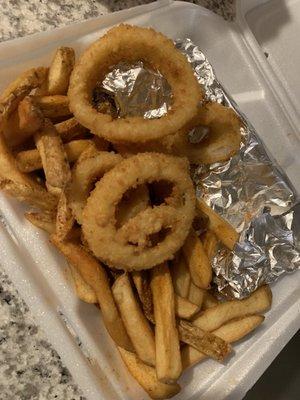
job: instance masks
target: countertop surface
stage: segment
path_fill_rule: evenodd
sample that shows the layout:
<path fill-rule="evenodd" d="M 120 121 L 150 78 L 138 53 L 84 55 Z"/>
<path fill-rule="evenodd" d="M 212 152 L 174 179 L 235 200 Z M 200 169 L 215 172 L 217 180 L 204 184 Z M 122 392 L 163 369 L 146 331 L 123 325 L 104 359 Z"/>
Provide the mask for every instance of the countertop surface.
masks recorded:
<path fill-rule="evenodd" d="M 0 400 L 85 400 L 68 370 L 63 365 L 58 354 L 47 341 L 44 334 L 26 305 L 1 267 L 5 260 L 0 260 Z M 99 15 L 142 4 L 150 3 L 152 1 L 136 1 L 132 0 L 124 1 L 65 0 L 61 2 L 54 0 L 1 0 L 0 13 L 0 42 L 18 37 L 67 25 L 73 22 L 99 16 Z M 233 0 L 200 0 L 192 2 L 207 7 L 227 19 L 233 18 L 234 10 Z"/>

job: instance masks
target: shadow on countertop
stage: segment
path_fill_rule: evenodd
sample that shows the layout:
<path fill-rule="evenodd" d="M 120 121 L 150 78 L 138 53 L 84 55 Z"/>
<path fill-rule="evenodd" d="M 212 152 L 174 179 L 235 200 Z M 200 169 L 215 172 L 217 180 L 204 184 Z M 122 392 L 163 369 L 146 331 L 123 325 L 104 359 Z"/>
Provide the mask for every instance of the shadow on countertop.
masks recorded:
<path fill-rule="evenodd" d="M 244 400 L 270 399 L 275 400 L 296 400 L 300 399 L 300 331 L 298 331 L 261 377 L 247 394 L 244 398 Z"/>

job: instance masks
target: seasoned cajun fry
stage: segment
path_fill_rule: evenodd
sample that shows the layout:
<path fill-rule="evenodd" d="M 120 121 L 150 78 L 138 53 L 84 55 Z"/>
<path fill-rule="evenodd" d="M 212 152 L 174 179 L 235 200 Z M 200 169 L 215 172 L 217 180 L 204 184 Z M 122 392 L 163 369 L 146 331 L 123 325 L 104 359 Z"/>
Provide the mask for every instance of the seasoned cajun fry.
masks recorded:
<path fill-rule="evenodd" d="M 34 99 L 36 106 L 40 108 L 43 113 L 44 117 L 48 118 L 53 119 L 60 117 L 68 117 L 72 114 L 69 109 L 69 101 L 67 96 L 59 95 L 55 95 L 51 96 L 35 96 Z"/>
<path fill-rule="evenodd" d="M 48 80 L 48 91 L 50 95 L 63 95 L 67 94 L 69 83 L 70 76 L 75 62 L 75 53 L 73 48 L 67 47 L 59 47 L 56 52 L 49 69 Z"/>
<path fill-rule="evenodd" d="M 35 142 L 41 158 L 46 178 L 46 186 L 50 192 L 56 195 L 60 195 L 62 191 L 70 180 L 71 178 L 71 172 L 63 144 L 54 126 L 50 120 L 45 120 L 43 131 L 38 132 L 35 136 Z"/>
<path fill-rule="evenodd" d="M 209 260 L 211 261 L 214 256 L 216 252 L 217 246 L 218 241 L 216 236 L 212 231 L 208 230 L 201 236 L 201 238 L 204 249 L 207 255 Z"/>
<path fill-rule="evenodd" d="M 191 230 L 183 246 L 183 253 L 190 272 L 191 278 L 194 284 L 199 287 L 206 290 L 209 286 L 212 278 L 212 270 L 211 265 L 206 253 L 205 253 L 203 245 L 200 239 L 195 232 Z"/>
<path fill-rule="evenodd" d="M 252 331 L 257 327 L 264 321 L 264 317 L 260 315 L 250 315 L 227 323 L 214 331 L 212 333 L 222 339 L 228 343 L 232 343 L 238 341 Z M 183 368 L 186 369 L 195 364 L 201 361 L 207 357 L 206 355 L 192 347 L 187 345 L 183 347 L 181 353 Z"/>
<path fill-rule="evenodd" d="M 182 369 L 178 334 L 175 317 L 174 291 L 170 274 L 167 264 L 165 263 L 151 269 L 151 288 L 153 297 L 155 325 L 156 364 L 156 371 L 158 380 L 165 383 L 173 383 L 178 379 L 181 373 Z"/>
<path fill-rule="evenodd" d="M 198 287 L 192 282 L 191 282 L 189 290 L 188 299 L 191 303 L 198 305 L 199 308 L 201 308 L 206 290 L 202 289 Z"/>
<path fill-rule="evenodd" d="M 140 299 L 142 305 L 143 311 L 147 319 L 153 323 L 154 323 L 154 314 L 153 307 L 152 294 L 146 271 L 132 271 L 131 274 L 132 278 Z"/>
<path fill-rule="evenodd" d="M 193 321 L 193 324 L 206 331 L 213 331 L 232 319 L 243 317 L 247 315 L 262 313 L 270 308 L 272 301 L 272 294 L 270 288 L 267 286 L 262 286 L 254 292 L 247 298 L 242 300 L 234 300 L 218 304 L 217 306 L 210 308 L 205 311 Z"/>
<path fill-rule="evenodd" d="M 41 85 L 46 80 L 48 69 L 43 67 L 39 67 L 30 69 L 24 72 L 20 75 L 12 82 L 8 86 L 2 93 L 0 97 L 0 112 L 4 114 L 6 118 L 16 109 L 20 101 L 27 95 L 35 88 Z"/>
<path fill-rule="evenodd" d="M 79 245 L 69 241 L 67 242 L 60 242 L 55 235 L 51 235 L 51 241 L 64 255 L 71 264 L 75 267 L 87 284 L 91 286 L 95 293 L 102 312 L 103 319 L 106 327 L 109 333 L 117 345 L 129 350 L 133 348 L 124 326 L 124 325 L 114 301 L 107 276 L 105 271 L 101 264 L 90 254 Z"/>
<path fill-rule="evenodd" d="M 98 300 L 94 290 L 92 289 L 90 285 L 87 284 L 81 276 L 76 267 L 75 267 L 70 263 L 68 263 L 71 276 L 74 283 L 75 288 L 77 296 L 79 297 L 79 299 L 87 303 L 94 304 L 98 302 Z"/>
<path fill-rule="evenodd" d="M 187 298 L 189 293 L 190 286 L 191 280 L 190 274 L 184 257 L 182 253 L 180 253 L 175 256 L 175 258 L 172 263 L 170 270 L 172 277 L 174 289 L 177 294 L 182 297 Z"/>
<path fill-rule="evenodd" d="M 177 317 L 185 319 L 190 319 L 196 315 L 200 310 L 200 307 L 197 305 L 192 303 L 188 300 L 180 296 L 176 295 L 175 296 L 175 312 Z"/>
<path fill-rule="evenodd" d="M 152 399 L 161 399 L 161 400 L 170 398 L 177 394 L 180 390 L 180 386 L 176 383 L 171 384 L 167 384 L 160 382 L 157 378 L 155 369 L 143 363 L 134 353 L 127 351 L 120 347 L 118 347 L 121 357 L 127 368 L 131 374 L 143 388 L 148 394 Z"/>
<path fill-rule="evenodd" d="M 27 220 L 37 227 L 45 231 L 50 234 L 51 234 L 55 232 L 55 213 L 28 212 L 24 214 L 24 215 Z"/>
<path fill-rule="evenodd" d="M 59 123 L 55 124 L 55 127 L 58 133 L 61 137 L 64 143 L 65 142 L 69 142 L 76 137 L 80 135 L 82 135 L 88 132 L 87 128 L 84 127 L 73 117 Z M 105 150 L 107 149 L 102 149 Z"/>
<path fill-rule="evenodd" d="M 16 154 L 17 165 L 20 171 L 27 173 L 42 169 L 42 162 L 41 157 L 37 149 L 28 150 L 22 151 Z M 68 143 L 64 144 L 64 149 L 68 159 L 69 163 L 73 163 L 77 160 L 84 150 L 93 143 L 93 140 L 83 139 L 81 140 L 75 140 Z"/>
<path fill-rule="evenodd" d="M 223 361 L 231 351 L 231 347 L 228 343 L 212 333 L 204 331 L 190 323 L 186 321 L 181 320 L 178 325 L 179 336 L 181 341 L 185 343 L 206 355 L 218 361 Z"/>
<path fill-rule="evenodd" d="M 142 361 L 149 365 L 155 366 L 155 343 L 154 334 L 135 297 L 131 285 L 128 275 L 123 274 L 117 278 L 112 287 L 112 292 L 129 337 L 138 356 Z"/>
<path fill-rule="evenodd" d="M 68 236 L 68 235 L 71 231 L 75 222 L 75 219 L 72 213 L 72 211 L 68 204 L 67 198 L 64 190 L 61 194 L 60 196 L 57 208 L 56 223 L 56 235 L 59 241 L 60 240 L 65 240 Z"/>
<path fill-rule="evenodd" d="M 218 300 L 210 293 L 207 291 L 205 291 L 202 305 L 202 309 L 205 310 L 209 308 L 213 307 L 219 304 Z"/>
<path fill-rule="evenodd" d="M 206 214 L 209 218 L 209 228 L 218 238 L 223 244 L 231 250 L 233 250 L 234 247 L 239 238 L 239 235 L 233 227 L 218 214 L 213 210 L 201 199 L 197 199 L 197 208 L 202 212 Z"/>

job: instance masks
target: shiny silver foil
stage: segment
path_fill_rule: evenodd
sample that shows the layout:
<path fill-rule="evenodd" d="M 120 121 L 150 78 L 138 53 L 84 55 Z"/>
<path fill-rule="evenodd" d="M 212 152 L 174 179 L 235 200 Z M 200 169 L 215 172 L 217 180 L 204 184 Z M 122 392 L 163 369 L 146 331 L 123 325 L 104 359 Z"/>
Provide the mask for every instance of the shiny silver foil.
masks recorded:
<path fill-rule="evenodd" d="M 271 283 L 286 272 L 292 272 L 300 267 L 300 204 L 296 206 L 296 194 L 285 175 L 270 158 L 254 129 L 218 81 L 211 65 L 204 55 L 190 39 L 176 40 L 176 47 L 184 53 L 194 70 L 199 83 L 204 87 L 207 100 L 216 101 L 234 109 L 243 121 L 244 126 L 241 130 L 243 138 L 239 153 L 226 162 L 213 164 L 209 166 L 196 165 L 193 174 L 197 195 L 203 197 L 209 205 L 235 227 L 240 234 L 240 239 L 232 252 L 221 245 L 213 261 L 213 268 L 215 273 L 214 282 L 219 292 L 227 296 L 238 298 L 244 298 L 264 283 Z M 121 64 L 108 74 L 103 83 L 105 90 L 114 95 L 118 110 L 119 116 L 130 115 L 139 115 L 145 118 L 155 118 L 165 115 L 172 102 L 170 87 L 160 73 L 150 71 L 140 62 L 133 66 Z M 200 126 L 189 133 L 190 143 L 199 143 L 208 133 L 206 127 Z"/>

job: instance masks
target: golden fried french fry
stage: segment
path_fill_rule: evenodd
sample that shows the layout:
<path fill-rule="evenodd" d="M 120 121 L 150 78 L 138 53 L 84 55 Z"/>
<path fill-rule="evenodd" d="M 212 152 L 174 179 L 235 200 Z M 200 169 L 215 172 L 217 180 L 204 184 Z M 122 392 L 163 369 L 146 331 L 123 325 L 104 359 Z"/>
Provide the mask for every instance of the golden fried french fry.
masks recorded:
<path fill-rule="evenodd" d="M 117 278 L 112 287 L 112 292 L 129 337 L 138 356 L 142 361 L 149 365 L 155 366 L 155 343 L 154 334 L 135 297 L 131 285 L 128 275 L 123 274 Z"/>
<path fill-rule="evenodd" d="M 215 255 L 217 247 L 218 240 L 216 236 L 212 231 L 208 230 L 203 234 L 201 238 L 203 245 L 205 251 L 207 255 L 209 260 L 213 260 L 212 259 Z"/>
<path fill-rule="evenodd" d="M 55 213 L 28 212 L 24 214 L 24 215 L 27 220 L 37 227 L 51 234 L 55 232 Z"/>
<path fill-rule="evenodd" d="M 209 228 L 225 246 L 231 250 L 233 250 L 234 247 L 239 238 L 239 234 L 237 232 L 232 226 L 213 210 L 201 199 L 197 199 L 197 209 L 206 214 L 209 218 Z"/>
<path fill-rule="evenodd" d="M 201 309 L 205 293 L 207 291 L 198 287 L 192 282 L 191 282 L 189 290 L 188 299 L 191 303 L 198 305 L 199 308 Z"/>
<path fill-rule="evenodd" d="M 30 96 L 26 96 L 18 105 L 18 109 L 11 113 L 8 118 L 4 118 L 2 124 L 4 137 L 5 135 L 6 142 L 11 148 L 19 145 L 24 142 L 33 135 L 33 133 L 40 129 L 42 127 L 44 119 L 43 115 L 41 112 L 33 103 Z"/>
<path fill-rule="evenodd" d="M 60 137 L 50 120 L 46 119 L 44 125 L 43 130 L 35 134 L 35 142 L 41 158 L 46 178 L 46 184 L 48 191 L 56 195 L 60 195 L 62 191 L 70 181 L 71 177 L 71 172 L 65 151 Z"/>
<path fill-rule="evenodd" d="M 0 112 L 7 118 L 17 107 L 20 101 L 34 89 L 41 85 L 46 79 L 49 68 L 39 67 L 30 69 L 24 72 L 20 75 L 12 82 L 8 86 L 2 93 L 0 97 Z"/>
<path fill-rule="evenodd" d="M 180 386 L 176 383 L 171 384 L 167 384 L 160 382 L 157 378 L 155 369 L 143 363 L 134 353 L 127 351 L 120 347 L 118 347 L 121 357 L 124 363 L 131 374 L 142 387 L 148 394 L 152 399 L 161 399 L 161 400 L 170 398 L 176 395 L 180 390 Z"/>
<path fill-rule="evenodd" d="M 147 271 L 132 271 L 131 274 L 133 281 L 139 296 L 139 298 L 141 302 L 144 314 L 145 314 L 146 318 L 154 324 L 154 320 L 152 295 L 149 281 L 148 280 Z"/>
<path fill-rule="evenodd" d="M 97 297 L 94 290 L 92 289 L 90 285 L 87 284 L 81 276 L 76 267 L 74 267 L 70 262 L 69 264 L 69 268 L 72 279 L 73 280 L 77 296 L 79 297 L 79 299 L 87 303 L 94 304 L 98 302 Z"/>
<path fill-rule="evenodd" d="M 222 339 L 228 343 L 233 343 L 239 340 L 251 332 L 257 327 L 264 321 L 264 316 L 258 315 L 250 315 L 227 323 L 214 331 L 212 333 Z M 195 364 L 205 359 L 207 356 L 203 353 L 188 345 L 182 348 L 181 353 L 183 368 L 186 369 Z"/>
<path fill-rule="evenodd" d="M 225 341 L 219 337 L 210 332 L 203 331 L 203 330 L 186 321 L 180 320 L 178 326 L 179 336 L 181 341 L 185 343 L 206 355 L 218 361 L 223 361 L 228 355 L 231 351 L 231 346 Z"/>
<path fill-rule="evenodd" d="M 21 132 L 25 132 L 31 134 L 35 132 L 41 128 L 44 121 L 43 115 L 39 108 L 35 106 L 34 102 L 30 96 L 26 96 L 19 104 L 18 108 L 19 122 L 19 127 Z"/>
<path fill-rule="evenodd" d="M 196 315 L 200 310 L 200 307 L 197 305 L 192 303 L 188 300 L 180 296 L 175 294 L 175 312 L 177 317 L 185 319 L 190 319 Z"/>
<path fill-rule="evenodd" d="M 271 307 L 272 299 L 272 294 L 270 288 L 267 286 L 262 286 L 254 292 L 247 298 L 242 300 L 234 300 L 221 303 L 214 307 L 208 309 L 193 321 L 193 324 L 206 331 L 213 331 L 232 319 L 243 317 L 247 315 L 257 314 L 266 311 Z"/>
<path fill-rule="evenodd" d="M 0 189 L 15 198 L 22 202 L 25 202 L 33 206 L 41 209 L 45 211 L 50 211 L 55 209 L 57 204 L 57 199 L 50 193 L 49 193 L 41 187 L 37 189 L 31 186 L 10 180 L 2 179 L 0 177 Z"/>
<path fill-rule="evenodd" d="M 128 350 L 132 350 L 133 348 L 113 298 L 107 275 L 104 268 L 102 266 L 94 257 L 78 244 L 68 241 L 63 242 L 58 240 L 55 235 L 51 235 L 51 241 L 62 253 L 66 258 L 76 269 L 84 280 L 94 291 L 101 309 L 104 323 L 110 335 L 116 344 Z"/>
<path fill-rule="evenodd" d="M 21 151 L 16 154 L 16 159 L 18 167 L 21 171 L 27 173 L 42 169 L 42 161 L 38 149 L 34 149 L 30 150 Z M 64 144 L 64 149 L 68 160 L 70 164 L 76 161 L 84 150 L 86 150 L 88 146 L 92 145 L 93 141 L 91 140 L 85 139 L 80 140 L 75 140 Z"/>
<path fill-rule="evenodd" d="M 190 286 L 191 280 L 190 274 L 184 257 L 182 253 L 178 253 L 175 257 L 170 268 L 170 270 L 172 277 L 174 289 L 177 294 L 182 297 L 187 298 L 189 293 Z"/>
<path fill-rule="evenodd" d="M 210 293 L 207 291 L 205 291 L 202 305 L 202 309 L 205 310 L 209 308 L 213 307 L 219 304 L 218 300 Z"/>
<path fill-rule="evenodd" d="M 75 222 L 75 219 L 69 206 L 65 192 L 66 191 L 62 191 L 59 200 L 57 208 L 56 223 L 56 235 L 59 241 L 60 240 L 65 240 L 68 236 L 72 229 Z"/>
<path fill-rule="evenodd" d="M 211 264 L 204 249 L 202 242 L 192 228 L 183 246 L 183 253 L 190 272 L 191 278 L 194 284 L 199 287 L 206 290 L 209 286 L 212 278 L 212 269 Z"/>
<path fill-rule="evenodd" d="M 165 263 L 155 267 L 151 271 L 151 288 L 153 297 L 155 325 L 156 364 L 156 371 L 158 380 L 165 383 L 172 383 L 176 381 L 180 375 L 182 370 L 178 332 L 175 317 L 175 307 L 174 292 L 170 273 L 167 264 Z"/>
<path fill-rule="evenodd" d="M 64 143 L 65 142 L 69 142 L 76 137 L 80 135 L 82 135 L 88 132 L 87 128 L 84 127 L 73 117 L 56 124 L 55 123 L 55 127 L 58 133 L 61 137 Z M 103 148 L 102 150 L 107 150 L 107 148 Z"/>
<path fill-rule="evenodd" d="M 33 98 L 36 106 L 40 108 L 43 114 L 46 118 L 54 119 L 60 117 L 68 117 L 72 114 L 69 109 L 69 101 L 67 96 L 59 95 L 53 95 L 51 96 L 34 96 Z"/>
<path fill-rule="evenodd" d="M 63 95 L 67 94 L 69 83 L 70 76 L 75 62 L 75 53 L 73 48 L 67 47 L 59 47 L 56 52 L 49 69 L 48 80 L 48 91 L 50 95 Z"/>

